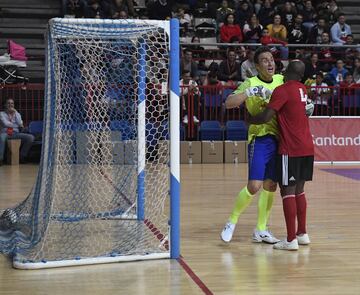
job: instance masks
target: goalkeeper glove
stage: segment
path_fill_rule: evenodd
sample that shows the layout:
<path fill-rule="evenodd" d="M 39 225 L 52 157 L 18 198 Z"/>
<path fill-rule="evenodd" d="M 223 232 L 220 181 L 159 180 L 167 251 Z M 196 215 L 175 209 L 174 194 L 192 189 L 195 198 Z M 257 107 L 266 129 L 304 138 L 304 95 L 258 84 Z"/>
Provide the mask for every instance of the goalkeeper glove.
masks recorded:
<path fill-rule="evenodd" d="M 251 87 L 246 89 L 245 92 L 247 96 L 247 97 L 254 96 L 260 97 L 265 100 L 269 99 L 272 93 L 272 91 L 263 86 L 254 86 L 256 87 Z"/>

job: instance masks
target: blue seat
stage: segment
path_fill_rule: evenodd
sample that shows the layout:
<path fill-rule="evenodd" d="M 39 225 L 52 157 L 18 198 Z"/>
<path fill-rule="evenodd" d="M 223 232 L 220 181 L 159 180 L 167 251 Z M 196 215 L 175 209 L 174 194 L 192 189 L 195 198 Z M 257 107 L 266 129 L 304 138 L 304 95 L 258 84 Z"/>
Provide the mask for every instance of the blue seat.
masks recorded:
<path fill-rule="evenodd" d="M 199 130 L 199 136 L 200 140 L 223 140 L 223 131 L 219 121 L 208 121 L 206 120 L 201 122 Z"/>
<path fill-rule="evenodd" d="M 247 140 L 248 133 L 248 129 L 244 121 L 238 120 L 230 120 L 226 122 L 226 126 L 225 130 L 226 134 L 226 140 Z"/>
<path fill-rule="evenodd" d="M 42 140 L 43 125 L 43 121 L 31 121 L 29 124 L 28 130 L 33 136 L 34 134 L 35 139 L 34 144 L 41 144 Z"/>

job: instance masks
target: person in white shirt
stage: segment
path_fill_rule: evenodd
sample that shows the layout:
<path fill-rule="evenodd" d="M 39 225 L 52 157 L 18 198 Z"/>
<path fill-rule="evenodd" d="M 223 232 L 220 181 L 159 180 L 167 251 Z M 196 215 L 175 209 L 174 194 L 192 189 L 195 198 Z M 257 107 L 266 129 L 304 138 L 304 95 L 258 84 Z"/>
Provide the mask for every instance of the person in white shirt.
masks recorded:
<path fill-rule="evenodd" d="M 241 74 L 242 80 L 245 80 L 252 77 L 257 76 L 258 72 L 257 72 L 254 61 L 254 55 L 255 51 L 251 50 L 249 50 L 247 54 L 247 58 L 241 65 Z"/>
<path fill-rule="evenodd" d="M 35 137 L 31 134 L 21 133 L 23 127 L 23 122 L 20 113 L 14 108 L 14 99 L 7 99 L 5 103 L 5 110 L 0 113 L 0 123 L 1 127 L 0 140 L 0 166 L 3 163 L 4 157 L 5 146 L 7 139 L 21 139 L 20 162 L 23 163 L 27 161 L 28 153 L 31 147 Z"/>
<path fill-rule="evenodd" d="M 182 75 L 182 78 L 179 83 L 180 87 L 180 93 L 182 108 L 184 112 L 183 122 L 184 124 L 188 124 L 188 122 L 189 102 L 193 104 L 192 110 L 193 109 L 194 110 L 193 117 L 193 121 L 196 125 L 199 121 L 195 114 L 196 114 L 199 106 L 199 101 L 200 91 L 198 87 L 198 84 L 193 80 L 191 76 L 190 71 L 185 70 Z"/>
<path fill-rule="evenodd" d="M 330 94 L 330 90 L 327 83 L 323 82 L 324 78 L 324 76 L 322 72 L 318 72 L 316 75 L 316 79 L 314 83 L 311 84 L 311 88 L 310 89 L 311 93 L 312 101 L 315 106 L 315 111 L 316 115 L 327 115 L 328 113 L 328 101 Z"/>

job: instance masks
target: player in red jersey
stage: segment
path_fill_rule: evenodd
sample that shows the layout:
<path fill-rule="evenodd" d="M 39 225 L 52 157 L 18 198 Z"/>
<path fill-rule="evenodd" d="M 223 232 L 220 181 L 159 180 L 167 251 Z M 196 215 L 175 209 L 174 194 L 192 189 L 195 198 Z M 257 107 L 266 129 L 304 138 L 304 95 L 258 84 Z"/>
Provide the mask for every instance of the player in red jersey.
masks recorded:
<path fill-rule="evenodd" d="M 304 63 L 298 60 L 295 60 L 290 62 L 285 72 L 285 84 L 277 87 L 273 92 L 269 103 L 264 111 L 260 114 L 249 118 L 249 123 L 254 124 L 262 124 L 268 121 L 275 115 L 277 115 L 280 135 L 277 162 L 277 176 L 283 201 L 283 208 L 287 230 L 287 239 L 279 242 L 274 245 L 274 249 L 289 250 L 297 250 L 299 245 L 306 245 L 310 244 L 310 240 L 306 230 L 306 212 L 307 204 L 304 190 L 304 186 L 306 181 L 312 180 L 314 156 L 314 147 L 310 130 L 308 118 L 305 111 L 307 102 L 306 87 L 300 82 L 303 76 L 305 68 Z M 298 227 L 296 232 L 296 218 L 298 223 Z"/>

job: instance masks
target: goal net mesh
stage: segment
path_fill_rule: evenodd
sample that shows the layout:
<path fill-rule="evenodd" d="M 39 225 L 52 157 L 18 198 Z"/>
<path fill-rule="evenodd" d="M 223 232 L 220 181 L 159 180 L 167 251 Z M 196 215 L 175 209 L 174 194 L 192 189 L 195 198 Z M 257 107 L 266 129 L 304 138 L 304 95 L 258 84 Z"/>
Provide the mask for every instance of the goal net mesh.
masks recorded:
<path fill-rule="evenodd" d="M 45 264 L 50 261 L 79 260 L 87 258 L 108 257 L 145 256 L 158 253 L 168 253 L 169 187 L 169 97 L 167 88 L 169 61 L 169 38 L 165 24 L 147 21 L 71 20 L 51 20 L 48 31 L 47 74 L 42 158 L 36 183 L 27 199 L 16 207 L 3 211 L 0 221 L 0 250 L 5 253 L 12 254 L 19 264 L 34 263 Z"/>

